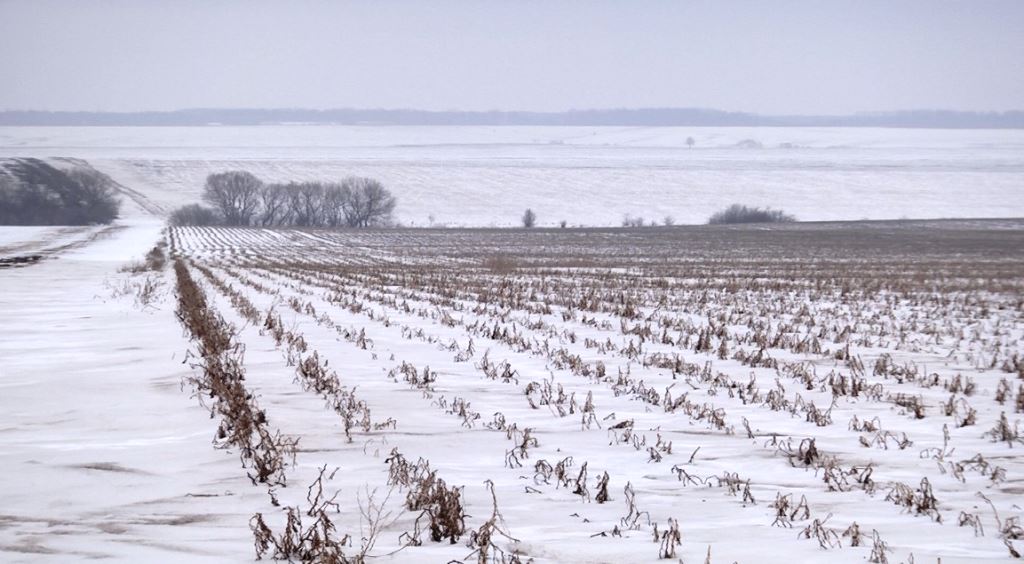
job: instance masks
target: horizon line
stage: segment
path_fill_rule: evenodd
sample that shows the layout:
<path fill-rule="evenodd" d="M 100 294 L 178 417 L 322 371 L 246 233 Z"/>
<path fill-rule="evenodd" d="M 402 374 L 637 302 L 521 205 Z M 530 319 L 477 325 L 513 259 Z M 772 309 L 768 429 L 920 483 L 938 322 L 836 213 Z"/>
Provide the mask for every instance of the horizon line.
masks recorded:
<path fill-rule="evenodd" d="M 975 114 L 987 115 L 1024 113 L 1024 105 L 1019 109 L 997 110 L 964 110 L 924 107 L 909 109 L 865 110 L 850 112 L 822 113 L 768 113 L 695 106 L 660 106 L 571 108 L 563 110 L 493 109 L 430 109 L 406 107 L 364 107 L 342 106 L 321 108 L 297 106 L 257 107 L 225 106 L 196 106 L 171 109 L 104 110 L 74 109 L 22 109 L 2 108 L 0 113 L 51 113 L 126 114 L 166 114 L 202 111 L 256 111 L 271 112 L 292 111 L 315 112 L 409 112 L 433 114 L 518 114 L 557 115 L 577 113 L 610 112 L 679 111 L 704 112 L 741 116 L 775 118 L 835 118 L 917 113 Z"/>
<path fill-rule="evenodd" d="M 60 110 L 0 110 L 0 126 L 150 126 L 249 126 L 272 125 L 425 126 L 483 126 L 682 127 L 862 127 L 940 129 L 1024 129 L 1024 110 L 978 112 L 974 111 L 925 109 L 884 111 L 831 115 L 760 114 L 701 108 L 648 107 L 553 111 L 503 110 L 438 110 L 337 108 L 325 109 L 303 108 L 194 108 L 169 110 L 118 111 Z"/>

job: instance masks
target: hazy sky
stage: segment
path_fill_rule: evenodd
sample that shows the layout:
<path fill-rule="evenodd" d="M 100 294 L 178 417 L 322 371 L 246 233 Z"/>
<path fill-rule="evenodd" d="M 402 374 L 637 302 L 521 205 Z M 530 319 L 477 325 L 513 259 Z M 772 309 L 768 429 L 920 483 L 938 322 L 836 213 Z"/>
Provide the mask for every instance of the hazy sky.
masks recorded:
<path fill-rule="evenodd" d="M 1024 0 L 744 1 L 560 1 L 458 2 L 441 0 L 346 2 L 177 1 L 0 0 L 0 109 L 97 110 L 115 111 L 201 107 L 259 107 L 555 110 L 622 107 L 701 107 L 765 113 L 832 113 L 919 108 L 969 110 L 1024 109 Z"/>

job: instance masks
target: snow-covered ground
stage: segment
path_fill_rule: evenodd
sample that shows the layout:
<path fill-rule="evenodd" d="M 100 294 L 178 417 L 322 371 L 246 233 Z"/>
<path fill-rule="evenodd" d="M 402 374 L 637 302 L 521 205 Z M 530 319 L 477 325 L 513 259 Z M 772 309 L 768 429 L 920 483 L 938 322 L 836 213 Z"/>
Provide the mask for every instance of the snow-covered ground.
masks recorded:
<path fill-rule="evenodd" d="M 1021 362 L 1024 224 L 1016 220 L 634 230 L 395 230 L 352 232 L 244 229 L 178 229 L 165 238 L 159 212 L 196 199 L 207 172 L 244 167 L 272 181 L 364 174 L 381 178 L 401 197 L 399 216 L 405 223 L 510 224 L 527 205 L 537 209 L 543 223 L 617 224 L 624 213 L 694 222 L 733 200 L 783 208 L 805 219 L 1023 216 L 1024 136 L 1021 132 L 802 129 L 261 127 L 257 128 L 0 128 L 0 156 L 77 157 L 114 177 L 126 188 L 122 218 L 111 228 L 0 228 L 0 251 L 47 250 L 50 260 L 0 272 L 0 562 L 73 561 L 100 558 L 129 562 L 252 561 L 251 517 L 260 512 L 276 534 L 284 524 L 283 506 L 308 506 L 306 486 L 326 467 L 340 512 L 331 514 L 340 535 L 353 535 L 347 554 L 360 551 L 370 494 L 392 514 L 370 555 L 380 562 L 476 561 L 467 543 L 492 513 L 489 479 L 504 519 L 496 546 L 537 562 L 654 562 L 665 544 L 653 538 L 678 519 L 682 560 L 722 562 L 866 562 L 884 541 L 888 562 L 997 562 L 1024 548 L 1011 525 L 1023 514 L 1024 444 L 995 441 L 987 435 L 1004 411 L 1013 426 L 1024 391 L 1013 362 Z M 185 379 L 198 375 L 196 349 L 175 316 L 174 271 L 121 272 L 164 239 L 244 345 L 245 386 L 266 413 L 269 430 L 300 439 L 294 464 L 284 468 L 288 487 L 253 485 L 235 450 L 213 448 L 218 423 Z M 401 510 L 407 491 L 389 485 L 389 455 L 396 448 L 412 462 L 423 456 L 448 484 L 462 488 L 467 530 L 458 541 L 407 546 L 421 512 Z M 293 362 L 314 352 L 370 410 L 370 431 L 357 424 L 346 441 L 343 420 L 320 394 L 305 388 Z M 277 341 L 265 322 L 271 311 L 308 349 Z M 937 505 L 913 510 L 887 499 L 902 492 L 926 501 L 924 477 Z M 434 375 L 428 384 L 402 371 L 403 362 Z M 801 445 L 812 437 L 820 453 L 801 462 Z M 788 496 L 792 512 L 779 519 L 778 498 Z M 568 471 L 562 484 L 552 468 L 562 460 Z M 609 500 L 596 499 L 607 471 Z M 924 419 L 913 416 L 914 397 L 922 402 Z M 795 509 L 806 498 L 808 517 Z M 764 148 L 742 148 L 748 138 Z"/>
<path fill-rule="evenodd" d="M 1024 327 L 1019 312 L 1021 223 L 999 223 L 1007 231 L 989 232 L 980 221 L 961 224 L 787 227 L 779 230 L 657 229 L 630 232 L 406 231 L 347 233 L 226 229 L 178 229 L 172 248 L 195 261 L 193 276 L 206 282 L 214 307 L 243 329 L 239 337 L 255 365 L 246 375 L 277 431 L 304 437 L 295 474 L 307 483 L 320 463 L 344 468 L 336 485 L 350 497 L 362 488 L 388 490 L 379 454 L 396 448 L 411 460 L 423 456 L 447 483 L 463 486 L 469 527 L 476 528 L 490 512 L 485 480 L 492 480 L 509 535 L 498 544 L 541 562 L 645 562 L 658 558 L 653 528 L 679 520 L 682 559 L 732 562 L 864 562 L 878 546 L 872 535 L 889 545 L 889 561 L 979 562 L 1008 560 L 994 513 L 978 494 L 991 498 L 1002 520 L 1022 515 L 1018 501 L 1024 461 L 1013 446 L 984 436 L 1011 406 L 994 400 L 1003 378 L 1016 390 L 1019 380 L 1003 363 L 1019 354 Z M 345 446 L 338 418 L 315 393 L 287 380 L 289 357 L 310 359 L 315 352 L 370 409 L 372 424 L 395 419 L 395 429 L 354 430 L 355 443 Z M 467 547 L 426 543 L 400 552 L 400 560 L 434 562 L 466 557 Z M 545 465 L 571 458 L 571 482 L 587 463 L 586 496 L 545 477 Z M 276 341 L 261 322 L 270 311 L 309 348 L 303 352 Z M 889 499 L 902 488 L 938 499 L 936 511 L 908 509 Z M 412 530 L 415 513 L 401 517 L 378 543 L 380 555 L 400 548 L 400 532 Z M 806 499 L 810 515 L 777 519 L 777 496 Z M 359 529 L 358 514 L 343 511 L 336 521 L 341 532 Z M 812 437 L 821 459 L 805 464 L 796 455 Z M 404 363 L 436 372 L 430 384 L 410 378 Z M 599 504 L 596 495 L 602 473 L 608 472 L 610 500 Z M 634 489 L 640 523 L 631 522 L 626 485 Z M 922 419 L 896 403 L 920 396 Z M 525 428 L 537 442 L 516 452 Z M 301 493 L 284 491 L 282 503 L 302 503 Z M 589 425 L 582 407 L 589 396 L 596 411 Z M 960 521 L 977 515 L 986 533 Z M 855 523 L 865 538 L 843 536 Z M 872 291 L 842 290 L 851 280 Z M 980 288 L 962 278 L 967 273 L 985 282 Z M 710 344 L 695 344 L 706 330 Z"/>
<path fill-rule="evenodd" d="M 804 220 L 836 220 L 955 217 L 1024 217 L 1024 132 L 1017 130 L 940 130 L 805 128 L 499 127 L 397 127 L 267 126 L 263 127 L 147 128 L 0 128 L 0 156 L 82 157 L 126 186 L 139 190 L 164 210 L 198 200 L 206 175 L 223 170 L 246 169 L 269 181 L 331 180 L 354 174 L 378 178 L 399 197 L 398 218 L 407 225 L 514 226 L 527 206 L 537 211 L 539 225 L 618 225 L 626 214 L 659 222 L 671 215 L 677 223 L 702 223 L 715 211 L 734 202 L 782 208 Z M 688 148 L 686 138 L 694 137 L 694 148 Z"/>
<path fill-rule="evenodd" d="M 121 266 L 144 255 L 160 236 L 160 222 L 133 222 L 103 238 L 63 252 L 33 266 L 0 270 L 0 498 L 0 562 L 66 562 L 100 558 L 118 561 L 224 561 L 226 554 L 248 555 L 250 544 L 241 500 L 254 495 L 237 481 L 237 461 L 209 448 L 212 431 L 206 414 L 179 384 L 188 367 L 182 364 L 184 349 L 165 281 L 156 302 L 141 310 L 124 284 L 140 283 L 142 278 L 117 272 Z"/>
<path fill-rule="evenodd" d="M 91 240 L 105 236 L 115 229 L 108 226 L 0 226 L 0 259 L 8 256 L 31 255 L 35 254 L 50 255 L 70 249 L 87 245 Z"/>

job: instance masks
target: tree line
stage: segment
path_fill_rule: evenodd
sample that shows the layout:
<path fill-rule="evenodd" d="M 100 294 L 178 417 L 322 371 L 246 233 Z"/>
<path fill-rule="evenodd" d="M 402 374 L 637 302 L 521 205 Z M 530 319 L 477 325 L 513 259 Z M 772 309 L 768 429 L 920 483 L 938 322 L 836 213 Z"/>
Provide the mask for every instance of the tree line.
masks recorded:
<path fill-rule="evenodd" d="M 337 182 L 265 183 L 251 173 L 243 171 L 230 171 L 208 175 L 201 198 L 208 207 L 197 204 L 188 205 L 173 211 L 169 220 L 172 225 L 226 225 L 231 226 L 360 228 L 386 226 L 393 223 L 393 213 L 397 203 L 396 198 L 376 179 L 361 177 L 349 177 Z"/>
<path fill-rule="evenodd" d="M 362 177 L 349 177 L 337 182 L 265 183 L 251 173 L 244 171 L 229 171 L 208 175 L 201 198 L 206 205 L 190 204 L 177 209 L 170 216 L 170 225 L 225 225 L 230 226 L 356 228 L 375 227 L 392 225 L 397 200 L 378 180 Z M 708 220 L 708 224 L 781 223 L 796 221 L 794 217 L 780 210 L 766 209 L 739 204 L 734 204 L 713 214 Z M 657 225 L 655 221 L 647 222 L 642 218 L 626 215 L 621 226 L 632 228 Z M 538 215 L 531 209 L 527 209 L 521 218 L 522 227 L 531 228 L 537 224 Z M 676 223 L 671 216 L 666 216 L 662 224 L 668 228 Z M 567 223 L 561 220 L 560 225 L 564 229 Z"/>
<path fill-rule="evenodd" d="M 711 225 L 732 224 L 765 223 L 789 223 L 797 221 L 796 217 L 779 210 L 749 206 L 743 204 L 735 203 L 724 209 L 714 213 L 706 222 Z M 627 228 L 658 227 L 657 220 L 647 221 L 642 217 L 625 214 L 622 221 L 622 227 Z M 538 219 L 534 210 L 527 208 L 521 218 L 521 223 L 524 228 L 534 228 Z M 671 227 L 675 225 L 675 219 L 670 215 L 666 215 L 662 221 L 662 226 Z M 563 220 L 558 223 L 561 228 L 566 228 L 567 222 Z"/>
<path fill-rule="evenodd" d="M 0 225 L 82 225 L 110 223 L 118 217 L 120 203 L 117 197 L 114 182 L 107 176 L 93 169 L 85 167 L 73 167 L 66 170 L 55 167 L 40 159 L 29 158 L 11 160 L 0 164 Z"/>

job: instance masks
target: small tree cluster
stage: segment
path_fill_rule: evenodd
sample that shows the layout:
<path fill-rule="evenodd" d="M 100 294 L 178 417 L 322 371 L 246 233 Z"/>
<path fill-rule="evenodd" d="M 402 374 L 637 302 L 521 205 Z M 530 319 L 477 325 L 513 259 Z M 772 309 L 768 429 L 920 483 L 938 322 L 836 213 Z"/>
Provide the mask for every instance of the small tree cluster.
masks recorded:
<path fill-rule="evenodd" d="M 623 216 L 621 227 L 628 228 L 655 227 L 659 225 L 655 219 L 647 220 L 641 216 L 634 216 L 628 213 Z M 662 221 L 662 225 L 666 227 L 671 227 L 675 225 L 675 218 L 671 215 L 665 215 Z"/>
<path fill-rule="evenodd" d="M 81 225 L 110 223 L 118 217 L 119 205 L 113 182 L 109 177 L 90 168 L 73 168 L 69 170 L 61 170 L 39 159 L 18 159 L 7 165 L 9 175 L 0 175 L 0 225 Z"/>
<path fill-rule="evenodd" d="M 199 204 L 189 204 L 176 209 L 169 216 L 168 223 L 172 226 L 210 226 L 221 224 L 221 219 L 217 212 L 211 208 L 206 207 Z"/>
<path fill-rule="evenodd" d="M 247 226 L 344 227 L 359 228 L 390 225 L 397 199 L 378 180 L 362 177 L 348 177 L 339 182 L 311 182 L 280 184 L 267 184 L 252 174 L 244 171 L 230 171 L 208 175 L 202 198 L 211 207 L 207 208 L 194 204 L 180 208 L 171 214 L 171 225 L 208 225 L 218 223 L 231 226 Z"/>
<path fill-rule="evenodd" d="M 732 204 L 731 206 L 712 215 L 708 220 L 708 224 L 731 224 L 754 223 L 783 223 L 797 221 L 794 216 L 787 214 L 780 210 L 773 210 L 769 208 L 764 209 L 756 207 L 752 207 L 741 204 Z"/>
<path fill-rule="evenodd" d="M 639 216 L 635 217 L 629 214 L 623 215 L 622 223 L 622 227 L 631 228 L 635 228 L 644 227 L 646 223 L 645 222 L 644 218 Z"/>

